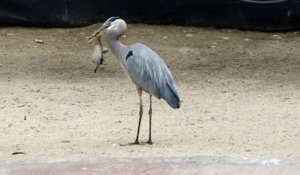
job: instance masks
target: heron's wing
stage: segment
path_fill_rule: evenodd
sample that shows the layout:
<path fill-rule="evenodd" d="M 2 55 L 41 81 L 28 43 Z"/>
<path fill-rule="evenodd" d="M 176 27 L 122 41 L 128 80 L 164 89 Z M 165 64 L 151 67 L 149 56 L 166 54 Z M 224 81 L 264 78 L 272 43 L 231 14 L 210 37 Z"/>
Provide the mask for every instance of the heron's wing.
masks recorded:
<path fill-rule="evenodd" d="M 129 47 L 129 51 L 126 56 L 125 61 L 126 68 L 129 75 L 136 84 L 144 90 L 160 99 L 161 98 L 165 99 L 171 107 L 178 108 L 180 105 L 180 100 L 173 81 L 172 76 L 164 61 L 152 50 L 148 47 L 142 44 L 134 44 Z"/>

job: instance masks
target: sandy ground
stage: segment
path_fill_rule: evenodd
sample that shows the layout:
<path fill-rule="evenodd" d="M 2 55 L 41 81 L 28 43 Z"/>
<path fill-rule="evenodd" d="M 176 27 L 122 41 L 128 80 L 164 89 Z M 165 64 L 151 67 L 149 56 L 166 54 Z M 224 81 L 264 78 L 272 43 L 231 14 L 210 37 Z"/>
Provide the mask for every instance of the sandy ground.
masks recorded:
<path fill-rule="evenodd" d="M 118 157 L 137 156 L 197 156 L 206 155 L 229 156 L 249 156 L 300 157 L 300 33 L 295 32 L 283 33 L 266 33 L 221 29 L 166 26 L 130 25 L 127 37 L 121 40 L 128 45 L 138 41 L 147 44 L 164 58 L 174 76 L 182 102 L 182 107 L 178 110 L 171 109 L 165 101 L 154 99 L 153 126 L 153 145 L 129 146 L 125 144 L 134 141 L 138 122 L 138 98 L 135 87 L 123 72 L 111 52 L 106 55 L 105 64 L 95 75 L 93 72 L 94 66 L 91 61 L 93 46 L 85 43 L 85 37 L 94 31 L 98 25 L 83 28 L 69 29 L 48 29 L 13 27 L 0 29 L 0 159 L 37 159 L 55 157 L 67 157 L 108 156 Z M 148 116 L 145 112 L 142 128 L 141 140 L 146 142 L 148 135 Z M 148 109 L 148 95 L 144 95 L 145 111 Z M 44 44 L 37 43 L 34 39 L 42 39 Z M 26 154 L 11 155 L 15 152 L 21 152 Z"/>

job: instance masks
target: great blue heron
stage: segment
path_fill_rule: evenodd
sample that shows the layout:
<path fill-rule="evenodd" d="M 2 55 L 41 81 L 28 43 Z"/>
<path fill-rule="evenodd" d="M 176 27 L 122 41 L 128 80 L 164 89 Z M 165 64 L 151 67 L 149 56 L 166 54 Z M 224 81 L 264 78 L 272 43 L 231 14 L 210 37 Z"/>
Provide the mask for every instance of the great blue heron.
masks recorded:
<path fill-rule="evenodd" d="M 104 35 L 109 46 L 114 55 L 116 56 L 124 71 L 130 77 L 137 87 L 137 93 L 138 91 L 140 105 L 139 118 L 136 140 L 135 140 L 134 144 L 140 144 L 139 139 L 139 135 L 141 122 L 143 111 L 142 92 L 144 91 L 150 94 L 149 122 L 149 138 L 147 143 L 152 144 L 151 135 L 152 106 L 152 95 L 160 99 L 162 98 L 166 100 L 169 105 L 173 108 L 180 108 L 180 99 L 175 87 L 172 76 L 167 66 L 163 60 L 151 49 L 143 44 L 137 43 L 127 46 L 118 41 L 118 38 L 123 35 L 127 28 L 126 22 L 118 17 L 111 17 L 97 30 L 89 37 L 91 41 Z"/>

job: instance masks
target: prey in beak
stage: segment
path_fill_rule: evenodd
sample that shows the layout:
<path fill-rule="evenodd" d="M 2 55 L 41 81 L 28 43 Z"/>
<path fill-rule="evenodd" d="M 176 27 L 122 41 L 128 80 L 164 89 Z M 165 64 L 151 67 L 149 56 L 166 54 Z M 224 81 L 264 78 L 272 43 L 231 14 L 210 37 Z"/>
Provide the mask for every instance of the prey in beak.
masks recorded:
<path fill-rule="evenodd" d="M 106 21 L 104 24 L 91 35 L 87 38 L 87 42 L 90 43 L 94 43 L 101 38 L 101 37 L 105 32 L 106 30 L 109 26 Z"/>
<path fill-rule="evenodd" d="M 95 69 L 94 68 L 94 73 L 96 73 L 100 65 L 103 64 L 104 59 L 103 54 L 105 52 L 103 48 L 103 46 L 101 42 L 101 37 L 105 32 L 108 27 L 110 27 L 106 24 L 108 23 L 104 23 L 103 25 L 90 36 L 87 38 L 87 42 L 90 43 L 94 43 L 95 45 L 95 47 L 93 55 L 93 63 L 97 65 Z"/>
<path fill-rule="evenodd" d="M 111 17 L 98 29 L 91 35 L 85 40 L 88 41 L 86 42 L 95 44 L 95 47 L 94 52 L 92 57 L 93 59 L 93 63 L 97 65 L 98 66 L 94 69 L 94 73 L 96 73 L 100 65 L 102 65 L 104 60 L 103 53 L 107 52 L 108 50 L 103 48 L 103 46 L 101 42 L 101 36 L 103 36 L 108 28 L 109 28 L 116 19 L 121 19 L 118 17 Z"/>
<path fill-rule="evenodd" d="M 104 31 L 101 32 L 99 28 L 98 30 L 97 30 L 91 35 L 87 38 L 87 43 L 94 43 L 99 40 L 100 40 L 101 36 L 103 35 Z"/>

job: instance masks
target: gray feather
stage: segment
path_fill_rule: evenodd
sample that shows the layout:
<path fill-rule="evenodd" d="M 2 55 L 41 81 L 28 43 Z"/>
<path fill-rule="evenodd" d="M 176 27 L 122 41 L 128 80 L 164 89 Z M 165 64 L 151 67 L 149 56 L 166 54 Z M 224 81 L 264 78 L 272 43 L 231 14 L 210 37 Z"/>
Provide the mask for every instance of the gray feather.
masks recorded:
<path fill-rule="evenodd" d="M 163 60 L 152 50 L 148 47 L 142 44 L 137 43 L 130 46 L 128 54 L 126 54 L 125 65 L 127 72 L 133 81 L 140 87 L 147 92 L 151 94 L 160 99 L 161 98 L 165 99 L 169 105 L 173 108 L 180 108 L 180 99 L 176 90 L 174 82 L 171 74 L 167 66 Z"/>

